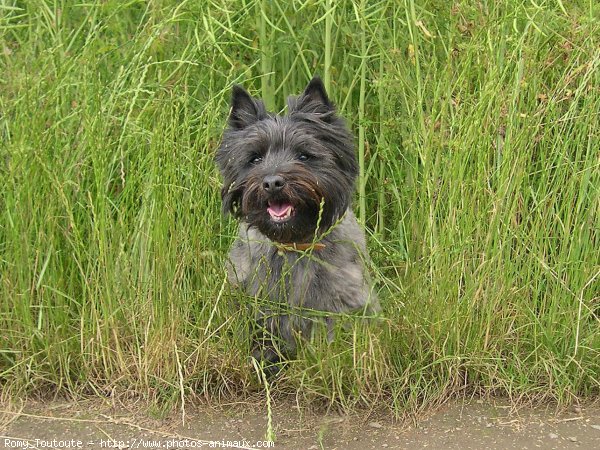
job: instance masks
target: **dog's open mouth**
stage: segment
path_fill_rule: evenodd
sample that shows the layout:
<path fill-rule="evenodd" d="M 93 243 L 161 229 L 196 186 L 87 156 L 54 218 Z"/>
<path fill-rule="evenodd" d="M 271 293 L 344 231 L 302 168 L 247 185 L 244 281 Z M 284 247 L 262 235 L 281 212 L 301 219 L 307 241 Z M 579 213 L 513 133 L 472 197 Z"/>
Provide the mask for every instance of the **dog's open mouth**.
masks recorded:
<path fill-rule="evenodd" d="M 294 207 L 290 203 L 284 202 L 269 201 L 267 211 L 274 222 L 283 223 L 290 219 L 294 213 Z"/>

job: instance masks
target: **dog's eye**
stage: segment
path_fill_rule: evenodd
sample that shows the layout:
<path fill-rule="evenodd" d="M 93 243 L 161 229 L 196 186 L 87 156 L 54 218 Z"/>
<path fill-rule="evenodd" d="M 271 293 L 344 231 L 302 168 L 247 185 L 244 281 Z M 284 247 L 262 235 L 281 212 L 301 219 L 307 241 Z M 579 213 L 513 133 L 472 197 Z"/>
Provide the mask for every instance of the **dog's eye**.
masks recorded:
<path fill-rule="evenodd" d="M 308 161 L 310 159 L 310 155 L 309 155 L 305 153 L 300 153 L 297 157 L 298 160 L 302 162 Z"/>
<path fill-rule="evenodd" d="M 257 155 L 253 155 L 250 160 L 250 164 L 254 165 L 259 164 L 263 160 L 262 156 Z"/>

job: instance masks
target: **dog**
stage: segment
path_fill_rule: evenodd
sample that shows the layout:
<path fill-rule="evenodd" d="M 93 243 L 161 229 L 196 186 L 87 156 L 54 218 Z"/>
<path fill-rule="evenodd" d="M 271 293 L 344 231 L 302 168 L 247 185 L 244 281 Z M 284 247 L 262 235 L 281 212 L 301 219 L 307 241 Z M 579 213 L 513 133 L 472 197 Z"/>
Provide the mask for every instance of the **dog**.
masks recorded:
<path fill-rule="evenodd" d="M 228 278 L 230 283 L 241 288 L 251 297 L 267 299 L 256 314 L 252 356 L 258 361 L 272 366 L 295 354 L 300 336 L 309 337 L 315 323 L 319 321 L 326 323 L 328 338 L 333 334 L 333 318 L 340 313 L 363 311 L 371 316 L 380 310 L 378 299 L 369 280 L 365 264 L 368 259 L 364 234 L 350 207 L 358 171 L 353 138 L 345 122 L 337 113 L 320 78 L 314 77 L 300 96 L 287 98 L 287 115 L 269 113 L 260 99 L 254 98 L 240 86 L 233 86 L 229 119 L 215 158 L 223 180 L 221 193 L 224 212 L 239 219 L 239 236 L 231 248 L 228 265 Z"/>

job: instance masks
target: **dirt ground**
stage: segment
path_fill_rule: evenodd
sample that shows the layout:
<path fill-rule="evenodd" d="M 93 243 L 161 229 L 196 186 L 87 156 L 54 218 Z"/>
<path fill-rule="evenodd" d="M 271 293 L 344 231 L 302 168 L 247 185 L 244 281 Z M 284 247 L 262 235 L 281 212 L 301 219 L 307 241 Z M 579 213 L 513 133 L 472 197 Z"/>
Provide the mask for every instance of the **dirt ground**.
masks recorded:
<path fill-rule="evenodd" d="M 445 449 L 600 449 L 600 405 L 587 405 L 557 412 L 555 407 L 514 409 L 501 401 L 457 401 L 444 406 L 414 422 L 402 423 L 371 414 L 344 416 L 333 414 L 316 414 L 298 410 L 291 405 L 280 405 L 273 408 L 271 428 L 268 424 L 266 408 L 246 403 L 214 409 L 207 407 L 187 407 L 184 416 L 180 413 L 167 418 L 155 419 L 156 413 L 149 409 L 118 407 L 97 400 L 75 403 L 62 402 L 38 403 L 29 402 L 21 406 L 0 406 L 0 449 L 63 449 L 72 448 L 95 449 L 128 449 L 259 448 L 317 450 L 322 449 Z M 270 428 L 274 441 L 266 440 Z"/>

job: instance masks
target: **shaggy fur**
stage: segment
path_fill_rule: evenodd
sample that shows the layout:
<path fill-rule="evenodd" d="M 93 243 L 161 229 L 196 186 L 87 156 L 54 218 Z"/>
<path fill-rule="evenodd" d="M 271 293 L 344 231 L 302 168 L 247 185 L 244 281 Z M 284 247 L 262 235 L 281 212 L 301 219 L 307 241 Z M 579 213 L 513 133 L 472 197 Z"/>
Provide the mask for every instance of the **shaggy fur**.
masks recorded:
<path fill-rule="evenodd" d="M 232 214 L 240 220 L 239 236 L 230 253 L 229 280 L 251 296 L 269 299 L 256 318 L 259 330 L 256 334 L 254 357 L 274 363 L 282 356 L 292 355 L 296 348 L 296 335 L 309 336 L 314 321 L 331 313 L 340 313 L 361 310 L 372 312 L 378 310 L 378 302 L 366 277 L 364 262 L 367 257 L 364 234 L 349 207 L 358 170 L 352 137 L 344 121 L 336 113 L 319 78 L 313 78 L 301 96 L 288 99 L 288 115 L 280 116 L 267 112 L 262 101 L 252 98 L 242 87 L 234 86 L 229 123 L 216 156 L 216 161 L 223 177 L 222 199 L 224 211 Z M 290 250 L 292 244 L 310 244 L 316 242 L 321 244 L 304 251 Z M 326 318 L 329 330 L 332 322 Z"/>

